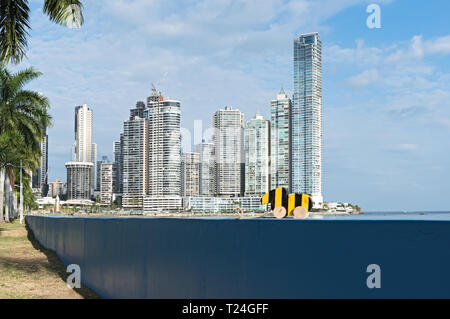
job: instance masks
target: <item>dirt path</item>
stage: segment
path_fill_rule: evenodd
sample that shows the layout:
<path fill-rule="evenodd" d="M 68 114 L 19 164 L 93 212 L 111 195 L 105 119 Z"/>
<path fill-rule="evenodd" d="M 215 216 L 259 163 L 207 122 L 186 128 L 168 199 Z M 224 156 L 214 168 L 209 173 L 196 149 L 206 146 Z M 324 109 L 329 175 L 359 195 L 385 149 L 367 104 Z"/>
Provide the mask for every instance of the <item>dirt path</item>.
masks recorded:
<path fill-rule="evenodd" d="M 33 237 L 29 237 L 26 228 L 17 221 L 11 224 L 0 224 L 0 298 L 67 299 L 98 298 L 93 292 L 83 287 L 84 288 L 74 290 L 67 287 L 65 280 L 68 274 L 65 272 L 65 268 L 54 253 L 43 248 L 35 241 Z"/>

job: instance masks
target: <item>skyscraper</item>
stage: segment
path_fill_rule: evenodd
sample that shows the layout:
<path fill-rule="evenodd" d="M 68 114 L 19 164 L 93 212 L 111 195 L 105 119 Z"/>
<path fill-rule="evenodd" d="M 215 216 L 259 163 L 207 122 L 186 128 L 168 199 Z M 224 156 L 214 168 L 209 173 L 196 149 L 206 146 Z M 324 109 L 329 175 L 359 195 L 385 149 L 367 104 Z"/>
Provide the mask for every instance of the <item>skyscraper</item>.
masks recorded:
<path fill-rule="evenodd" d="M 244 145 L 243 140 L 244 118 L 244 114 L 237 109 L 229 107 L 225 107 L 225 109 L 218 110 L 213 116 L 213 140 L 215 152 L 215 165 L 216 195 L 221 196 L 239 196 L 243 194 L 244 190 Z"/>
<path fill-rule="evenodd" d="M 148 212 L 153 211 L 168 211 L 179 210 L 182 208 L 181 185 L 181 123 L 180 102 L 163 96 L 160 92 L 153 88 L 153 94 L 147 98 L 147 108 L 144 112 L 144 117 L 148 119 L 149 127 L 148 133 L 149 149 L 148 155 L 149 181 L 148 194 L 144 199 L 143 209 Z"/>
<path fill-rule="evenodd" d="M 93 175 L 93 186 L 95 191 L 100 191 L 99 176 L 98 178 L 97 173 L 99 173 L 99 168 L 97 168 L 97 145 L 96 143 L 92 143 L 91 158 L 90 163 L 91 161 L 94 165 L 93 170 L 94 168 Z"/>
<path fill-rule="evenodd" d="M 91 176 L 92 180 L 90 185 L 92 193 L 97 188 L 97 181 L 96 177 L 97 173 L 96 169 L 97 153 L 97 145 L 92 142 L 92 126 L 93 118 L 92 109 L 91 111 L 85 103 L 81 106 L 77 106 L 75 109 L 75 136 L 74 161 L 84 162 L 88 162 L 93 163 Z"/>
<path fill-rule="evenodd" d="M 291 169 L 290 192 L 302 192 L 311 195 L 312 199 L 315 203 L 319 203 L 323 201 L 321 184 L 322 174 L 322 128 L 321 124 L 322 120 L 322 76 L 321 53 L 321 41 L 318 33 L 310 33 L 301 35 L 298 39 L 294 39 L 294 87 L 293 102 L 291 116 Z"/>
<path fill-rule="evenodd" d="M 107 163 L 111 162 L 109 161 L 107 156 L 102 156 L 102 160 L 98 161 L 96 161 L 95 169 L 96 173 L 96 191 L 100 192 L 101 184 L 101 164 L 103 163 Z"/>
<path fill-rule="evenodd" d="M 123 182 L 123 198 L 122 203 L 124 208 L 142 208 L 143 204 L 143 197 L 147 194 L 148 184 L 148 151 L 149 147 L 148 142 L 148 123 L 147 119 L 137 117 L 124 122 L 123 143 L 123 170 L 122 174 Z"/>
<path fill-rule="evenodd" d="M 180 184 L 181 140 L 181 129 L 180 124 L 181 120 L 180 111 L 180 102 L 163 97 L 160 92 L 154 90 L 152 96 L 147 99 L 148 103 L 147 108 L 144 112 L 144 117 L 148 119 L 149 126 L 148 133 L 149 149 L 148 153 L 149 181 L 148 196 L 180 196 L 181 182 Z"/>
<path fill-rule="evenodd" d="M 214 196 L 215 192 L 215 168 L 214 164 L 215 160 L 214 151 L 214 144 L 206 142 L 203 139 L 202 143 L 196 145 L 195 150 L 199 155 L 200 159 L 199 168 L 199 194 L 202 196 Z"/>
<path fill-rule="evenodd" d="M 181 169 L 181 196 L 199 196 L 199 172 L 200 154 L 195 152 L 188 152 L 182 154 Z"/>
<path fill-rule="evenodd" d="M 93 163 L 89 162 L 84 162 L 78 161 L 76 162 L 69 162 L 65 163 L 67 171 L 67 200 L 91 200 L 92 183 Z"/>
<path fill-rule="evenodd" d="M 116 164 L 116 173 L 115 182 L 116 180 L 115 188 L 114 192 L 117 193 L 122 194 L 123 190 L 122 171 L 123 173 L 123 134 L 120 134 L 120 140 L 114 142 L 114 149 L 113 151 L 114 161 Z"/>
<path fill-rule="evenodd" d="M 260 196 L 268 192 L 270 187 L 269 172 L 270 137 L 270 125 L 269 121 L 265 120 L 261 115 L 257 114 L 254 118 L 248 121 L 245 125 L 245 196 Z"/>
<path fill-rule="evenodd" d="M 48 192 L 48 140 L 48 136 L 45 132 L 45 136 L 40 144 L 40 148 L 41 154 L 40 159 L 39 166 L 32 178 L 32 187 L 40 190 L 43 197 L 47 196 Z"/>
<path fill-rule="evenodd" d="M 270 123 L 271 127 L 270 165 L 271 183 L 271 189 L 282 187 L 289 189 L 290 171 L 289 173 L 290 160 L 289 156 L 290 152 L 290 124 L 289 126 L 290 118 L 291 101 L 288 97 L 282 88 L 276 99 L 271 101 L 271 119 Z"/>
<path fill-rule="evenodd" d="M 107 205 L 111 205 L 113 201 L 113 196 L 115 184 L 115 171 L 116 167 L 115 163 L 109 162 L 110 161 L 105 161 L 100 163 L 100 197 L 101 203 Z"/>
<path fill-rule="evenodd" d="M 93 162 L 92 149 L 93 151 L 92 140 L 92 110 L 89 109 L 85 103 L 81 106 L 77 106 L 75 109 L 75 161 L 89 162 Z"/>

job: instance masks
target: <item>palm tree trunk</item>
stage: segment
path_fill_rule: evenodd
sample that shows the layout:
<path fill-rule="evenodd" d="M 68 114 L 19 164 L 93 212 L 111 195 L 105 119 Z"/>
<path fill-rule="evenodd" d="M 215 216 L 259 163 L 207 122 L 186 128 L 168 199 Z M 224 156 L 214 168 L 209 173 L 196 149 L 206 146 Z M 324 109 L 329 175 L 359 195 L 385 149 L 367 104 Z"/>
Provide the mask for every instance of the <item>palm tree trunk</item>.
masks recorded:
<path fill-rule="evenodd" d="M 12 194 L 12 198 L 13 198 L 12 202 L 13 208 L 13 217 L 15 220 L 18 216 L 18 200 L 17 195 L 15 191 L 13 191 Z"/>
<path fill-rule="evenodd" d="M 0 168 L 0 222 L 4 221 L 5 220 L 4 213 L 4 209 L 3 204 L 4 206 L 5 180 L 5 168 L 1 167 L 3 168 Z"/>
<path fill-rule="evenodd" d="M 6 174 L 5 181 L 5 211 L 4 220 L 7 222 L 11 221 L 10 220 L 10 215 L 9 217 L 10 211 L 10 185 L 9 174 Z"/>

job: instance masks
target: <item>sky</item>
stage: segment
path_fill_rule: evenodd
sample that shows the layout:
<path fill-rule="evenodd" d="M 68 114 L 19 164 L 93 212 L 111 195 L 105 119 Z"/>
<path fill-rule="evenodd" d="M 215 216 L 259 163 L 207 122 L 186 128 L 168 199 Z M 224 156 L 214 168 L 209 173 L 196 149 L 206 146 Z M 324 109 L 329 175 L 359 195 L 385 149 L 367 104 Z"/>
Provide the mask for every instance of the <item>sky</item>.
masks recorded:
<path fill-rule="evenodd" d="M 390 211 L 449 210 L 450 172 L 450 40 L 449 0 L 393 0 L 375 1 L 349 0 L 256 0 L 252 1 L 234 0 L 173 1 L 165 0 L 85 0 L 85 25 L 80 29 L 70 29 L 52 24 L 42 13 L 42 1 L 31 0 L 31 31 L 26 61 L 19 65 L 19 69 L 32 66 L 44 74 L 28 87 L 40 91 L 50 99 L 53 125 L 49 130 L 49 182 L 57 179 L 66 180 L 65 162 L 71 160 L 71 146 L 74 141 L 74 107 L 86 103 L 93 111 L 93 139 L 98 145 L 98 157 L 105 155 L 112 159 L 113 141 L 117 140 L 132 107 L 151 94 L 152 83 L 166 96 L 181 101 L 182 127 L 193 130 L 195 120 L 202 120 L 204 130 L 211 127 L 212 113 L 228 105 L 240 109 L 248 121 L 258 111 L 268 120 L 270 115 L 270 100 L 275 98 L 281 87 L 291 96 L 293 84 L 293 40 L 303 33 L 318 31 L 322 41 L 323 89 L 323 200 L 349 202 L 360 205 L 365 211 Z M 368 28 L 366 21 L 370 14 L 365 10 L 372 2 L 380 6 L 381 28 Z"/>

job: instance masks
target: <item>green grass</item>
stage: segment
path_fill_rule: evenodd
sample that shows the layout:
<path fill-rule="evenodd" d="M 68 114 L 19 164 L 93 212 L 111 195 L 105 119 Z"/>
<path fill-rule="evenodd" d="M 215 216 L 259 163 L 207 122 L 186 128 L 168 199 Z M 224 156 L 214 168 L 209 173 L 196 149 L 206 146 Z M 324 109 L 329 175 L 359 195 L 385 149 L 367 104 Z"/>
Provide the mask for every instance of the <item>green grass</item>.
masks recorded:
<path fill-rule="evenodd" d="M 98 298 L 98 296 L 90 290 L 85 287 L 78 289 L 71 289 L 67 287 L 66 282 L 68 274 L 65 267 L 54 252 L 43 247 L 38 243 L 33 234 L 25 225 L 21 224 L 17 220 L 12 223 L 4 224 L 0 226 L 0 298 L 92 298 Z"/>

